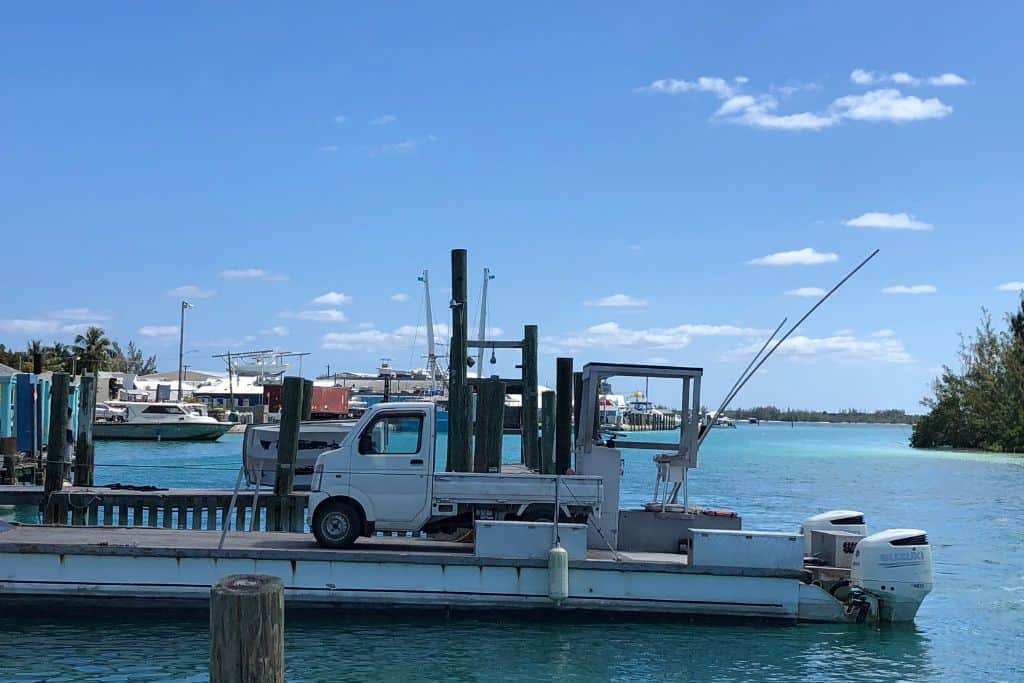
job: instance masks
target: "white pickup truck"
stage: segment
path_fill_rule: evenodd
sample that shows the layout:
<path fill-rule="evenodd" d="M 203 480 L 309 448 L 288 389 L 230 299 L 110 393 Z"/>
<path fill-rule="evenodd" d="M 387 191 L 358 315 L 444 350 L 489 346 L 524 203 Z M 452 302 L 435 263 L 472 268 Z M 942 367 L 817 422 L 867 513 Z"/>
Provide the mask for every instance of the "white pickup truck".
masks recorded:
<path fill-rule="evenodd" d="M 569 475 L 558 477 L 533 473 L 467 473 L 435 472 L 435 405 L 427 401 L 375 404 L 345 436 L 339 448 L 321 453 L 314 466 L 309 503 L 311 529 L 321 547 L 342 548 L 352 545 L 359 536 L 368 536 L 380 531 L 443 533 L 472 528 L 475 519 L 536 521 L 553 518 L 556 498 L 561 512 L 559 519 L 585 523 L 589 515 L 599 513 L 604 492 L 601 477 Z"/>

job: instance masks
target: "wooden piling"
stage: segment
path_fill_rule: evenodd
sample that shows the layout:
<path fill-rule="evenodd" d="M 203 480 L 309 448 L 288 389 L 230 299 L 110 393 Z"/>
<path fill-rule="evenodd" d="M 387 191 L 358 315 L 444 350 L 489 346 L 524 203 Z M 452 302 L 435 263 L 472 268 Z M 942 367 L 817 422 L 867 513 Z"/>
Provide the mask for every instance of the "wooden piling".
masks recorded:
<path fill-rule="evenodd" d="M 284 683 L 284 606 L 283 583 L 278 577 L 254 574 L 237 574 L 227 576 L 217 581 L 210 590 L 210 626 L 209 673 L 211 683 Z"/>
<path fill-rule="evenodd" d="M 500 471 L 503 430 L 505 389 L 504 382 L 497 378 L 490 378 L 477 385 L 477 399 L 473 471 L 480 473 Z"/>
<path fill-rule="evenodd" d="M 281 418 L 279 433 L 274 494 L 280 500 L 293 494 L 295 470 L 299 438 L 300 420 L 303 401 L 304 380 L 300 377 L 289 376 L 284 378 L 282 393 Z M 268 507 L 268 529 L 284 531 L 289 523 L 286 512 L 281 505 Z"/>
<path fill-rule="evenodd" d="M 449 420 L 447 450 L 447 471 L 470 472 L 474 468 L 470 447 L 470 424 L 469 393 L 467 377 L 468 332 L 467 301 L 467 253 L 465 249 L 453 249 L 451 254 L 452 298 L 452 325 L 449 368 Z"/>
<path fill-rule="evenodd" d="M 523 462 L 528 468 L 540 471 L 540 463 L 538 449 L 538 372 L 537 368 L 538 330 L 537 325 L 525 325 L 522 352 L 521 432 L 522 438 L 522 450 Z"/>
<path fill-rule="evenodd" d="M 69 375 L 65 373 L 53 373 L 50 391 L 50 420 L 48 438 L 46 466 L 44 484 L 44 496 L 59 490 L 63 487 L 65 463 L 65 453 L 67 444 Z"/>
<path fill-rule="evenodd" d="M 580 413 L 582 402 L 582 372 L 573 372 L 573 414 L 574 418 L 573 425 L 573 439 L 575 448 L 575 443 L 578 439 L 578 434 L 580 423 Z"/>
<path fill-rule="evenodd" d="M 554 448 L 555 473 L 562 475 L 571 467 L 572 440 L 573 358 L 559 357 L 556 361 L 555 443 Z"/>
<path fill-rule="evenodd" d="M 75 462 L 73 482 L 75 486 L 94 486 L 94 454 L 93 427 L 95 411 L 97 378 L 95 374 L 83 373 L 80 379 L 78 401 L 78 426 L 75 447 Z"/>
<path fill-rule="evenodd" d="M 556 470 L 555 455 L 555 426 L 556 394 L 552 391 L 544 391 L 541 395 L 541 403 L 540 418 L 541 430 L 539 454 L 540 464 L 538 471 L 544 474 L 554 474 Z"/>
<path fill-rule="evenodd" d="M 303 386 L 302 404 L 301 417 L 302 420 L 310 420 L 312 412 L 312 400 L 314 383 L 313 380 L 303 379 Z"/>

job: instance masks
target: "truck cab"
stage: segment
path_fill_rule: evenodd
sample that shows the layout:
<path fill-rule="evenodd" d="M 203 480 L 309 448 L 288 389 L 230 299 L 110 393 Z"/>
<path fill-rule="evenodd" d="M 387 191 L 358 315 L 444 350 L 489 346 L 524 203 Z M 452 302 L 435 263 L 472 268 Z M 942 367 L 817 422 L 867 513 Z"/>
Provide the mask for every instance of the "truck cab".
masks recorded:
<path fill-rule="evenodd" d="M 435 404 L 430 402 L 379 403 L 371 407 L 346 435 L 338 448 L 320 454 L 314 467 L 309 501 L 310 525 L 320 546 L 332 548 L 348 547 L 360 536 L 370 536 L 376 531 L 416 532 L 447 531 L 471 527 L 476 519 L 520 519 L 543 514 L 553 517 L 559 485 L 566 489 L 568 503 L 558 506 L 564 517 L 583 521 L 602 504 L 603 489 L 600 477 L 542 475 L 528 471 L 489 473 L 435 473 L 435 447 L 436 425 Z"/>

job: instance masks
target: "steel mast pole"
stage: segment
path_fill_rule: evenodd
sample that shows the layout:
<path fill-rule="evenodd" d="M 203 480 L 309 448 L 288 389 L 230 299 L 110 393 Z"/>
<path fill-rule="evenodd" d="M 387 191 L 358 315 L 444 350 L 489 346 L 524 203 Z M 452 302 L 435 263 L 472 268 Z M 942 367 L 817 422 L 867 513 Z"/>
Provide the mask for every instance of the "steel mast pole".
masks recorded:
<path fill-rule="evenodd" d="M 184 322 L 185 310 L 193 306 L 185 300 L 181 300 L 181 305 L 179 331 L 179 356 L 178 379 L 178 400 L 180 403 L 183 399 L 182 389 L 183 379 L 183 348 Z"/>
<path fill-rule="evenodd" d="M 478 339 L 482 343 L 486 337 L 486 317 L 487 307 L 488 285 L 489 280 L 495 278 L 490 273 L 489 268 L 483 268 L 483 279 L 481 305 L 479 318 Z M 484 348 L 482 345 L 478 348 L 477 359 L 477 378 L 483 378 L 483 366 Z"/>

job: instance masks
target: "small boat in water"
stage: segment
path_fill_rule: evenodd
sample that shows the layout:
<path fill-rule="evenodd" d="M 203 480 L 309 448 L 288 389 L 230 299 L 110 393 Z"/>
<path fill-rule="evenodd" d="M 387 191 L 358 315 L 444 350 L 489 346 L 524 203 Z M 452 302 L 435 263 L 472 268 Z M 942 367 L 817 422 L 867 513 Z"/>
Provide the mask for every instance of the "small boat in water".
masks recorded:
<path fill-rule="evenodd" d="M 107 405 L 125 410 L 123 414 L 118 413 L 107 419 L 99 419 L 93 423 L 93 439 L 120 440 L 174 440 L 213 441 L 218 439 L 231 428 L 232 424 L 220 422 L 203 414 L 201 409 L 186 403 L 166 402 L 159 403 L 110 401 Z"/>

